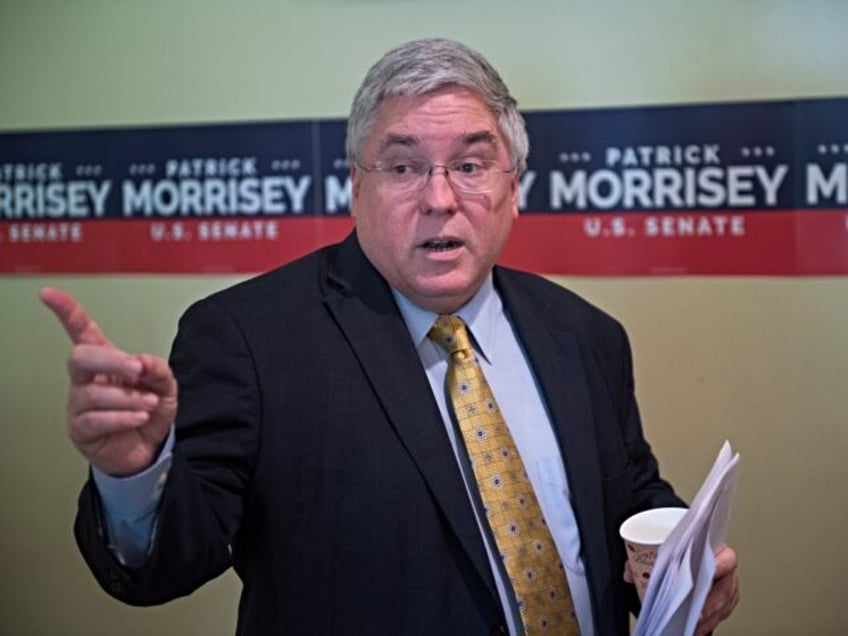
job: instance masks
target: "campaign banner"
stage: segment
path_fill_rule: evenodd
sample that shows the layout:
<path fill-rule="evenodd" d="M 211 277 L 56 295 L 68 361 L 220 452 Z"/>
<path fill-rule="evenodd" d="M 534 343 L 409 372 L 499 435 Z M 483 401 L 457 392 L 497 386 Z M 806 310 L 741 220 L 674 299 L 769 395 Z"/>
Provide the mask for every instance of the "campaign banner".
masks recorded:
<path fill-rule="evenodd" d="M 800 100 L 525 112 L 532 153 L 519 183 L 519 216 L 501 262 L 547 274 L 614 275 L 843 275 L 848 273 L 848 97 Z M 267 270 L 323 245 L 342 239 L 351 230 L 349 169 L 344 151 L 345 122 L 341 120 L 298 121 L 0 133 L 0 273 L 249 273 Z"/>

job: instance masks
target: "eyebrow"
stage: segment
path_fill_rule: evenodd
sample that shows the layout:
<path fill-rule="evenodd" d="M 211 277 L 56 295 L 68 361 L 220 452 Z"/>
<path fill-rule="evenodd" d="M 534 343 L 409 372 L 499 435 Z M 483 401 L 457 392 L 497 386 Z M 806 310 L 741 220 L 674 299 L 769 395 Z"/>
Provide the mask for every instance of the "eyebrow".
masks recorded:
<path fill-rule="evenodd" d="M 382 141 L 380 145 L 383 149 L 398 145 L 399 146 L 412 147 L 418 145 L 420 141 L 418 137 L 414 135 L 408 135 L 392 133 L 388 133 Z"/>
<path fill-rule="evenodd" d="M 459 137 L 459 142 L 465 146 L 471 146 L 480 143 L 487 143 L 495 147 L 499 145 L 498 137 L 489 130 L 482 130 L 464 134 Z M 380 145 L 382 149 L 389 148 L 393 146 L 414 147 L 420 144 L 421 140 L 418 136 L 409 134 L 388 133 Z"/>
<path fill-rule="evenodd" d="M 464 144 L 468 146 L 480 143 L 487 143 L 496 147 L 498 146 L 498 137 L 489 130 L 480 131 L 463 135 L 462 140 Z"/>

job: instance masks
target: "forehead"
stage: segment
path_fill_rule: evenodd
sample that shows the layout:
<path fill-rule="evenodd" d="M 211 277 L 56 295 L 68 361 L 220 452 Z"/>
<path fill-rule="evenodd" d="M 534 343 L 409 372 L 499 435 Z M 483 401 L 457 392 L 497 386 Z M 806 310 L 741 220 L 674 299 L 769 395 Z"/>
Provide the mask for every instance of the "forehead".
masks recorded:
<path fill-rule="evenodd" d="M 496 149 L 505 148 L 506 143 L 494 113 L 474 91 L 459 87 L 448 87 L 418 96 L 390 96 L 381 101 L 365 141 L 365 151 L 380 152 L 388 148 L 403 147 L 427 149 L 431 147 L 487 145 Z"/>

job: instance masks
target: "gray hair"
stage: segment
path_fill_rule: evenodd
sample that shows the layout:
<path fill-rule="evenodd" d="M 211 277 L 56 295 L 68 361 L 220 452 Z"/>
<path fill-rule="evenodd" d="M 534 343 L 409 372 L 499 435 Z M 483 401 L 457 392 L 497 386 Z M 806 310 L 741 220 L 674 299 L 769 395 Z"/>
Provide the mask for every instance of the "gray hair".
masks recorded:
<path fill-rule="evenodd" d="M 419 96 L 449 85 L 460 86 L 476 92 L 496 117 L 502 133 L 507 140 L 512 164 L 522 172 L 526 166 L 529 143 L 524 121 L 517 108 L 517 103 L 496 71 L 482 55 L 463 44 L 449 39 L 429 38 L 408 42 L 391 49 L 369 69 L 354 98 L 347 128 L 346 151 L 348 160 L 352 162 L 359 158 L 363 143 L 372 126 L 381 101 L 390 95 Z"/>

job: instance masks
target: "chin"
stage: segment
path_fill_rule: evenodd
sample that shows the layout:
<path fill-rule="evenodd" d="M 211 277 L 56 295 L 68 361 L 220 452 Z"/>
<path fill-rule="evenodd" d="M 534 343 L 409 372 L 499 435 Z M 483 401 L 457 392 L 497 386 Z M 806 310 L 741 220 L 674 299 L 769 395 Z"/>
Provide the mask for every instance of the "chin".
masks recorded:
<path fill-rule="evenodd" d="M 425 288 L 420 288 L 416 290 L 415 296 L 418 300 L 417 304 L 423 308 L 440 313 L 451 313 L 457 310 L 467 302 L 474 294 L 476 290 L 467 285 L 463 286 L 433 286 Z"/>

